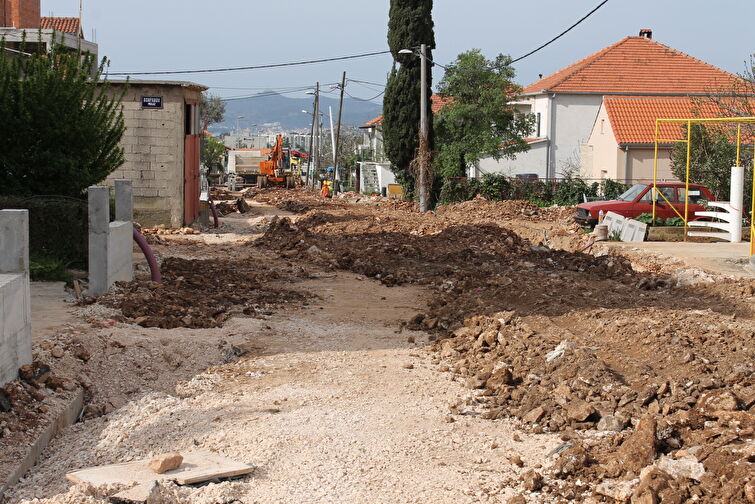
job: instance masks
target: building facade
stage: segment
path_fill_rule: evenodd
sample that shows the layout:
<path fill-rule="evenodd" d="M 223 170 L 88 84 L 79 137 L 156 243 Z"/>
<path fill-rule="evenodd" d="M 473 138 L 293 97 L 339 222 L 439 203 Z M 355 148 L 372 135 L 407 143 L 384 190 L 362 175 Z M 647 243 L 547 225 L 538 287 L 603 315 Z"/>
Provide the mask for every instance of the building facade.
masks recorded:
<path fill-rule="evenodd" d="M 125 163 L 108 177 L 107 184 L 113 185 L 115 179 L 129 179 L 133 181 L 134 214 L 136 221 L 145 226 L 164 225 L 170 227 L 179 227 L 193 223 L 199 214 L 200 170 L 200 137 L 199 104 L 201 93 L 208 87 L 190 82 L 160 81 L 110 81 L 109 93 L 116 97 L 125 91 L 122 102 L 126 130 L 121 144 L 125 152 Z"/>
<path fill-rule="evenodd" d="M 534 114 L 536 131 L 532 132 L 530 151 L 518 154 L 515 160 L 482 160 L 479 166 L 489 173 L 503 173 L 509 175 L 536 173 L 539 177 L 557 178 L 567 173 L 582 173 L 583 146 L 588 142 L 605 96 L 616 95 L 643 97 L 700 97 L 728 91 L 738 81 L 738 77 L 655 41 L 650 30 L 642 30 L 639 36 L 627 37 L 569 66 L 528 85 L 512 105 L 521 113 Z"/>

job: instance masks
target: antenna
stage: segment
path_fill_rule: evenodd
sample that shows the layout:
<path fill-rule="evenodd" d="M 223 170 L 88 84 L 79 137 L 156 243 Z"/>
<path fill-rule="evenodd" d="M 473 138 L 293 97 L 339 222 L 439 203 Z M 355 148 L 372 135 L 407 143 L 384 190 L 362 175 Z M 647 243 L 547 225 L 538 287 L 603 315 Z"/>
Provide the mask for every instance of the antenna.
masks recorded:
<path fill-rule="evenodd" d="M 83 0 L 79 0 L 79 5 L 80 3 L 79 10 L 79 24 L 82 35 L 83 33 Z"/>

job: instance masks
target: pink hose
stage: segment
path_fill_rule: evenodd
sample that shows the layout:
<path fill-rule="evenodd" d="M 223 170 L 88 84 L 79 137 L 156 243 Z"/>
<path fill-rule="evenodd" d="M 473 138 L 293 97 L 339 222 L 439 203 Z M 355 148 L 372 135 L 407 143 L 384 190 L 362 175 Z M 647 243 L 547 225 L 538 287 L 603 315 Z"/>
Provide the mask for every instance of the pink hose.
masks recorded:
<path fill-rule="evenodd" d="M 219 227 L 219 223 L 218 216 L 216 208 L 212 199 L 210 199 L 209 202 L 214 221 L 214 228 L 218 228 Z"/>
<path fill-rule="evenodd" d="M 149 265 L 151 273 L 151 280 L 154 282 L 161 283 L 161 273 L 155 257 L 144 236 L 135 228 L 133 230 L 133 238 L 139 246 L 143 253 Z"/>

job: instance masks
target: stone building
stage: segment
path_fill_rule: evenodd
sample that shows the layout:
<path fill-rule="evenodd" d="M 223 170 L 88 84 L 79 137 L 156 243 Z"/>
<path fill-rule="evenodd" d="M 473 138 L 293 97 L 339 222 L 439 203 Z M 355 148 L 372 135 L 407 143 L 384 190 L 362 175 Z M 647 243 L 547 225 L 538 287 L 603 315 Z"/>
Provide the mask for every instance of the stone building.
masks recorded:
<path fill-rule="evenodd" d="M 145 226 L 164 225 L 170 227 L 178 227 L 191 224 L 199 216 L 199 185 L 200 142 L 199 105 L 201 93 L 208 87 L 190 82 L 162 81 L 108 81 L 111 85 L 107 93 L 118 97 L 126 89 L 122 101 L 126 130 L 121 143 L 125 151 L 125 163 L 111 174 L 106 181 L 111 186 L 117 178 L 133 180 L 134 220 Z"/>

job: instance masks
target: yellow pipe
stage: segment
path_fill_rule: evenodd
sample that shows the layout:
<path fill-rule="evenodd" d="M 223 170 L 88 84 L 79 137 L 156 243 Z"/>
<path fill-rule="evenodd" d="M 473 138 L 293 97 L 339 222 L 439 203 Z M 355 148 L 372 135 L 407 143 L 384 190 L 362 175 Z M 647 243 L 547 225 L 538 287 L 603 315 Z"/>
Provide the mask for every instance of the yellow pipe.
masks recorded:
<path fill-rule="evenodd" d="M 751 207 L 750 222 L 750 256 L 755 255 L 755 145 L 753 148 L 753 172 L 752 195 Z"/>
<path fill-rule="evenodd" d="M 652 203 L 652 220 L 651 226 L 655 225 L 656 213 L 656 201 L 655 194 L 657 191 L 657 175 L 658 153 L 658 142 L 659 124 L 659 120 L 656 120 L 655 125 L 654 148 L 653 175 L 653 187 L 651 191 Z"/>
<path fill-rule="evenodd" d="M 692 122 L 688 120 L 687 125 L 687 140 L 686 163 L 686 171 L 685 194 L 685 203 L 684 222 L 685 226 L 684 233 L 684 241 L 687 241 L 688 223 L 689 192 L 690 164 L 691 136 L 691 128 Z"/>

